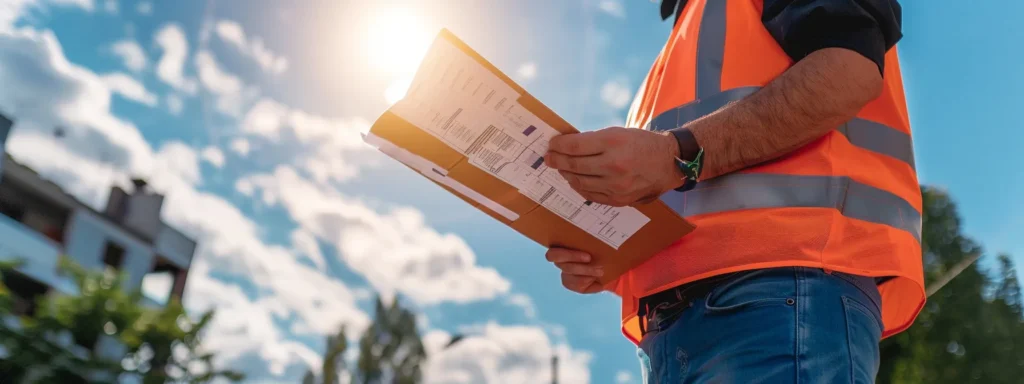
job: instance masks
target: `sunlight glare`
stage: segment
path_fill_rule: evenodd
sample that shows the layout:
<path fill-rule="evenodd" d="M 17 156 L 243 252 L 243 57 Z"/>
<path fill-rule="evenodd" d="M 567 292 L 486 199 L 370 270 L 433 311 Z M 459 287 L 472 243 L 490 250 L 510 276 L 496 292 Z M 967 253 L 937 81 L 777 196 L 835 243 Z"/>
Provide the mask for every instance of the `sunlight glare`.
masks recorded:
<path fill-rule="evenodd" d="M 385 91 L 385 98 L 388 104 L 389 105 L 393 105 L 403 98 L 404 98 L 412 81 L 412 75 L 404 75 L 395 79 L 388 87 Z"/>
<path fill-rule="evenodd" d="M 378 13 L 371 19 L 367 35 L 367 56 L 368 62 L 374 69 L 389 75 L 411 75 L 415 70 L 428 49 L 433 37 L 424 26 L 420 17 L 403 8 L 394 8 Z"/>

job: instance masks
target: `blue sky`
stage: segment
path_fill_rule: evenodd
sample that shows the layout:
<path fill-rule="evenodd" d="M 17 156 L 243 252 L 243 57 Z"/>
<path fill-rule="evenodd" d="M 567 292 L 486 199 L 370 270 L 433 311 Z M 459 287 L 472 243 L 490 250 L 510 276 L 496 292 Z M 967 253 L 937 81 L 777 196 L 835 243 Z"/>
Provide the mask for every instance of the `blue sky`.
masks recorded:
<path fill-rule="evenodd" d="M 202 242 L 186 293 L 186 305 L 197 310 L 214 307 L 220 311 L 207 345 L 221 352 L 220 363 L 247 371 L 252 382 L 296 382 L 308 365 L 317 366 L 323 335 L 344 322 L 357 330 L 368 322 L 374 291 L 399 294 L 422 314 L 421 327 L 432 352 L 455 331 L 478 335 L 452 350 L 435 353 L 426 369 L 433 382 L 544 382 L 552 352 L 562 357 L 562 382 L 637 383 L 635 351 L 618 331 L 618 301 L 610 295 L 579 296 L 562 290 L 556 270 L 543 260 L 543 249 L 361 143 L 357 136 L 389 105 L 385 95 L 415 69 L 416 58 L 440 28 L 447 27 L 578 128 L 593 129 L 621 123 L 634 92 L 671 27 L 659 21 L 657 4 L 643 0 L 487 1 L 255 1 L 2 0 L 0 8 L 0 109 L 18 119 L 7 150 L 92 205 L 103 203 L 110 183 L 125 184 L 129 175 L 143 175 L 168 196 L 163 218 Z M 900 46 L 921 181 L 946 188 L 959 203 L 967 231 L 992 251 L 1024 255 L 1024 244 L 1016 235 L 1024 221 L 1024 207 L 1014 201 L 1024 189 L 1016 168 L 1022 159 L 1013 111 L 1024 77 L 1013 63 L 1021 57 L 1020 30 L 1012 19 L 1024 6 L 1008 0 L 979 2 L 964 9 L 960 1 L 904 1 L 904 38 Z M 58 142 L 50 134 L 57 124 L 70 133 Z"/>

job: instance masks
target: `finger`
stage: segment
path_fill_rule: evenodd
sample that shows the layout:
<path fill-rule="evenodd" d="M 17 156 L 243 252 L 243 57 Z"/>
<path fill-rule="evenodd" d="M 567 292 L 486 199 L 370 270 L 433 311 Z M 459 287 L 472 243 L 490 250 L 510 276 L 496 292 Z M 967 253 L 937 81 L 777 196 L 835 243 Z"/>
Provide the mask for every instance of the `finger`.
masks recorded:
<path fill-rule="evenodd" d="M 648 204 L 655 201 L 660 198 L 662 192 L 660 191 L 654 190 L 643 196 L 635 201 L 632 205 L 637 205 Z"/>
<path fill-rule="evenodd" d="M 589 263 L 592 259 L 590 254 L 586 252 L 562 248 L 550 248 L 546 254 L 546 259 L 551 262 L 556 263 Z"/>
<path fill-rule="evenodd" d="M 582 196 L 589 201 L 615 207 L 620 207 L 629 205 L 630 201 L 626 201 L 620 196 L 600 192 L 584 191 L 577 191 Z"/>
<path fill-rule="evenodd" d="M 604 272 L 602 267 L 588 264 L 576 263 L 554 263 L 563 273 L 573 275 L 580 276 L 595 277 L 595 278 L 603 276 Z"/>
<path fill-rule="evenodd" d="M 633 204 L 631 205 L 643 205 L 648 204 L 657 200 L 659 196 L 655 195 L 651 195 L 653 196 L 648 196 L 644 197 L 637 201 Z"/>
<path fill-rule="evenodd" d="M 549 143 L 549 151 L 553 151 L 568 155 L 579 156 L 584 156 L 600 154 L 604 151 L 605 147 L 599 132 L 585 132 L 581 133 L 562 134 L 558 136 L 552 137 Z"/>
<path fill-rule="evenodd" d="M 599 192 L 605 193 L 611 190 L 607 184 L 607 178 L 596 176 L 576 174 L 571 172 L 559 170 L 559 173 L 570 185 L 573 189 L 578 191 Z"/>
<path fill-rule="evenodd" d="M 608 172 L 602 172 L 602 170 L 608 168 L 604 165 L 605 161 L 601 156 L 571 156 L 555 152 L 548 152 L 544 157 L 547 166 L 557 170 L 563 170 L 579 174 L 592 175 L 600 175 Z"/>
<path fill-rule="evenodd" d="M 579 293 L 586 294 L 590 294 L 600 292 L 604 290 L 604 287 L 598 282 L 596 281 L 583 288 Z"/>
<path fill-rule="evenodd" d="M 571 275 L 563 273 L 561 277 L 563 286 L 572 291 L 580 293 L 592 293 L 600 291 L 601 287 L 596 278 L 590 277 Z"/>

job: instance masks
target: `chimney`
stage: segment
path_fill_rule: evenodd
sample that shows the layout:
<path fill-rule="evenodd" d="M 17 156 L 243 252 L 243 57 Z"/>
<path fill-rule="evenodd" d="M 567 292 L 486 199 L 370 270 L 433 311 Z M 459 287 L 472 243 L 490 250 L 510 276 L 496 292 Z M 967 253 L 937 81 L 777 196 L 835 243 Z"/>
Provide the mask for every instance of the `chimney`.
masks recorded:
<path fill-rule="evenodd" d="M 11 129 L 13 125 L 13 121 L 1 112 L 0 113 L 0 178 L 2 178 L 2 174 L 4 159 L 7 157 L 6 152 L 6 140 Z"/>
<path fill-rule="evenodd" d="M 106 215 L 127 229 L 150 241 L 155 240 L 161 230 L 162 224 L 160 217 L 164 196 L 149 190 L 147 182 L 140 178 L 131 179 L 133 187 L 131 194 L 116 186 L 112 188 L 105 211 Z"/>

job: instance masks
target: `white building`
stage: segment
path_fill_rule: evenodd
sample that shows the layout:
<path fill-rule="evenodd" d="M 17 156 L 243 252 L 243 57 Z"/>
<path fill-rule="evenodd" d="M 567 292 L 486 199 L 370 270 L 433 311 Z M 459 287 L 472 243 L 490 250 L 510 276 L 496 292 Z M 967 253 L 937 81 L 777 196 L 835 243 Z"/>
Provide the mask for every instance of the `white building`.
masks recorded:
<path fill-rule="evenodd" d="M 77 289 L 68 278 L 57 274 L 58 256 L 65 255 L 84 267 L 94 269 L 113 268 L 127 274 L 126 290 L 142 289 L 145 281 L 146 302 L 150 305 L 165 305 L 170 297 L 181 297 L 197 243 L 161 221 L 160 216 L 164 196 L 148 190 L 142 180 L 136 180 L 133 191 L 125 191 L 117 187 L 112 188 L 106 207 L 101 213 L 67 194 L 59 187 L 6 155 L 5 142 L 13 123 L 0 113 L 0 260 L 23 260 L 18 272 L 5 277 L 5 282 L 17 297 L 17 311 L 24 313 L 33 312 L 35 298 L 55 291 L 66 294 L 77 294 Z M 123 350 L 110 339 L 102 339 L 96 345 L 83 347 L 104 355 L 115 355 Z"/>

